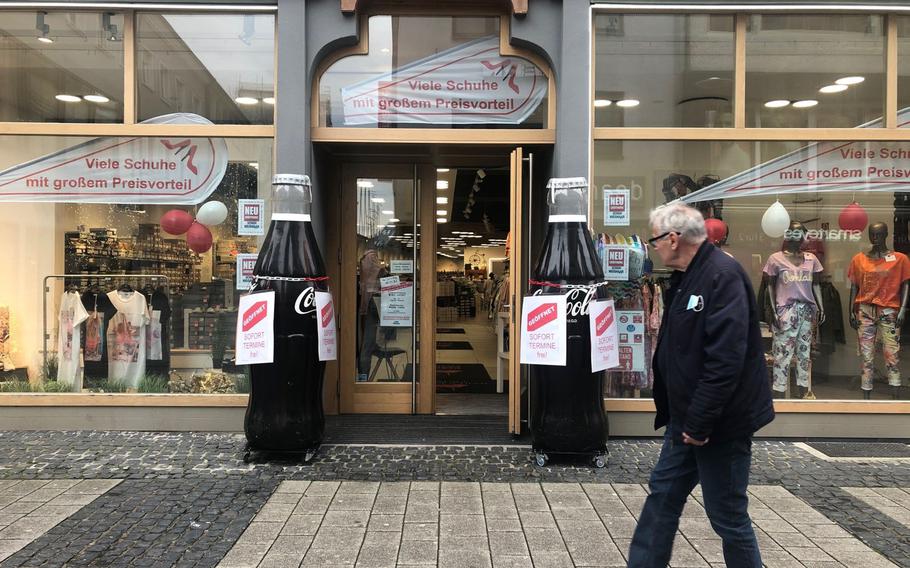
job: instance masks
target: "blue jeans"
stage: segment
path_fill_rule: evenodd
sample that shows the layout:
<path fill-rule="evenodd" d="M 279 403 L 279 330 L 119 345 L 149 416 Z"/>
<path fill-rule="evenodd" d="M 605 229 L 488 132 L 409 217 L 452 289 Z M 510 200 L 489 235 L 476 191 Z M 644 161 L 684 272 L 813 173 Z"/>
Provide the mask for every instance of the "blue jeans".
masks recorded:
<path fill-rule="evenodd" d="M 697 483 L 701 483 L 706 512 L 714 530 L 722 538 L 725 563 L 728 567 L 743 568 L 762 568 L 762 560 L 747 508 L 748 504 L 747 490 L 751 458 L 751 438 L 737 439 L 698 447 L 682 444 L 679 432 L 671 432 L 668 426 L 661 453 L 649 481 L 650 493 L 645 502 L 630 546 L 628 568 L 665 568 L 670 560 L 674 539 L 686 500 Z"/>

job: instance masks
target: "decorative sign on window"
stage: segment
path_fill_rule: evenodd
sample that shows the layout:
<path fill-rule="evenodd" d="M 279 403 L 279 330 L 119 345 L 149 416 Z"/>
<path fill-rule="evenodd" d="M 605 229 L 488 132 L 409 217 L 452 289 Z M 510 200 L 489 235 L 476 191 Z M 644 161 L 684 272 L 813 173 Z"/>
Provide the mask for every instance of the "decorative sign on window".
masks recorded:
<path fill-rule="evenodd" d="M 194 138 L 177 136 L 173 137 L 115 137 L 97 138 L 0 172 L 0 201 L 25 202 L 130 203 L 153 204 L 196 204 L 202 202 L 217 188 L 226 171 L 228 150 L 223 138 Z M 150 119 L 144 123 L 167 124 L 212 124 L 206 119 L 195 114 L 175 113 Z"/>
<path fill-rule="evenodd" d="M 433 55 L 345 88 L 341 90 L 343 117 L 338 117 L 337 123 L 350 126 L 383 123 L 414 124 L 521 124 L 535 111 L 547 93 L 547 79 L 535 65 L 517 57 L 500 55 L 499 36 L 489 36 Z"/>

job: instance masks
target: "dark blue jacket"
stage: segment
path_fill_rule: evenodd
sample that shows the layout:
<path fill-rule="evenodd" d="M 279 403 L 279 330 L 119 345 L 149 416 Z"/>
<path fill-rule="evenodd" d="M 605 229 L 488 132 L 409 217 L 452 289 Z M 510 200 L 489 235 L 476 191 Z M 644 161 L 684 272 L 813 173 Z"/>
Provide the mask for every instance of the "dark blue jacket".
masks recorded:
<path fill-rule="evenodd" d="M 705 241 L 685 272 L 674 272 L 666 295 L 665 309 L 654 359 L 654 398 L 657 409 L 655 429 L 672 422 L 676 428 L 699 440 L 721 441 L 748 436 L 773 420 L 774 413 L 759 324 L 758 308 L 749 278 L 737 261 Z"/>

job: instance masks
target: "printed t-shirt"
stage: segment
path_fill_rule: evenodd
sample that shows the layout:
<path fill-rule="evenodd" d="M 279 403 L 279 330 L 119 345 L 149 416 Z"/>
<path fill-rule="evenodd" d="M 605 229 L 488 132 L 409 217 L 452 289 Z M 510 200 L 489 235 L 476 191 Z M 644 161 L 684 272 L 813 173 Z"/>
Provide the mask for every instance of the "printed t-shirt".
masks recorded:
<path fill-rule="evenodd" d="M 893 251 L 883 257 L 874 259 L 869 257 L 864 253 L 859 253 L 854 256 L 848 270 L 848 279 L 859 288 L 854 304 L 870 304 L 887 308 L 900 308 L 900 290 L 902 283 L 910 278 L 910 259 L 904 254 Z"/>
<path fill-rule="evenodd" d="M 140 292 L 120 292 L 116 290 L 108 293 L 108 297 L 117 311 L 109 323 L 107 332 L 108 338 L 109 379 L 122 382 L 134 389 L 145 374 L 146 360 L 146 328 L 150 318 L 145 297 Z"/>
<path fill-rule="evenodd" d="M 780 307 L 789 305 L 796 301 L 815 305 L 816 302 L 812 291 L 813 275 L 823 270 L 822 266 L 815 255 L 810 252 L 803 252 L 798 256 L 789 256 L 780 250 L 770 256 L 763 270 L 765 274 L 777 277 L 776 290 L 776 305 Z M 799 261 L 799 265 L 794 264 Z"/>
<path fill-rule="evenodd" d="M 81 390 L 80 361 L 81 324 L 88 318 L 88 314 L 81 302 L 79 294 L 75 292 L 65 292 L 61 300 L 61 305 L 59 313 L 57 382 L 73 385 L 73 390 Z"/>

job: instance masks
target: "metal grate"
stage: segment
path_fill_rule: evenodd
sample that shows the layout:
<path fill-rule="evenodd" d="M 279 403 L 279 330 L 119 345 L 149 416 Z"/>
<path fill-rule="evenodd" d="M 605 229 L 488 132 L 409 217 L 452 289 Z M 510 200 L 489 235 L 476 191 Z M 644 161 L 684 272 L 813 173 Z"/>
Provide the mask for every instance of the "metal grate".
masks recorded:
<path fill-rule="evenodd" d="M 838 458 L 910 458 L 910 445 L 902 443 L 879 443 L 857 442 L 820 442 L 814 441 L 805 443 L 816 450 L 825 454 L 829 457 Z"/>

